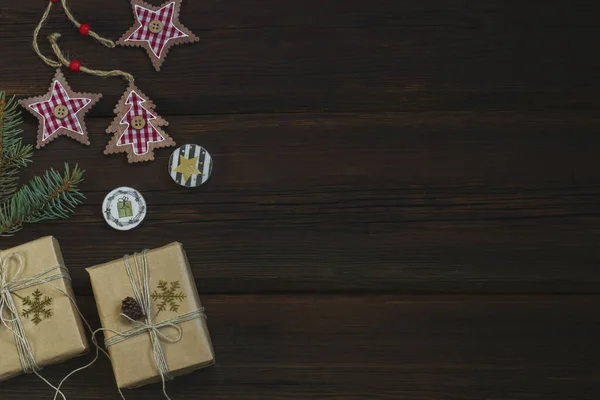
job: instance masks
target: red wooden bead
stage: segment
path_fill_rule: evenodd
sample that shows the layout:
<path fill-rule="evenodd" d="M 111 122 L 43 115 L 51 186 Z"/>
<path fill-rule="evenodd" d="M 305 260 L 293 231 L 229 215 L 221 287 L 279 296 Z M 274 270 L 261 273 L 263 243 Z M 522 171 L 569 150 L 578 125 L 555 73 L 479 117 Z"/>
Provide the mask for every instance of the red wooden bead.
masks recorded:
<path fill-rule="evenodd" d="M 82 35 L 88 35 L 88 34 L 91 29 L 90 25 L 86 24 L 81 24 L 79 28 L 79 33 Z"/>
<path fill-rule="evenodd" d="M 74 60 L 70 62 L 69 69 L 74 72 L 79 72 L 81 65 L 80 61 Z"/>
<path fill-rule="evenodd" d="M 53 3 L 56 3 L 60 0 L 49 0 Z"/>

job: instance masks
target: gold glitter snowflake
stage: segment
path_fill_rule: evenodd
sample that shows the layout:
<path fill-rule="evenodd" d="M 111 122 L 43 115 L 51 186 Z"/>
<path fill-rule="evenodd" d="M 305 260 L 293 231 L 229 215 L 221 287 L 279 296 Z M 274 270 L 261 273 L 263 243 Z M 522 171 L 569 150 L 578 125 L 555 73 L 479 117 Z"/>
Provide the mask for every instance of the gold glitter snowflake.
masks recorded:
<path fill-rule="evenodd" d="M 152 301 L 158 302 L 157 307 L 159 311 L 166 311 L 168 305 L 170 311 L 177 312 L 179 308 L 180 304 L 186 296 L 180 289 L 179 281 L 168 282 L 166 281 L 160 280 L 158 284 L 158 292 L 156 289 L 151 295 Z"/>
<path fill-rule="evenodd" d="M 38 289 L 32 293 L 33 299 L 29 295 L 22 299 L 23 305 L 28 308 L 24 309 L 22 313 L 22 317 L 28 318 L 32 317 L 31 320 L 36 326 L 45 319 L 49 319 L 53 315 L 52 310 L 48 308 L 52 303 L 52 298 L 46 295 L 42 300 L 42 292 Z"/>

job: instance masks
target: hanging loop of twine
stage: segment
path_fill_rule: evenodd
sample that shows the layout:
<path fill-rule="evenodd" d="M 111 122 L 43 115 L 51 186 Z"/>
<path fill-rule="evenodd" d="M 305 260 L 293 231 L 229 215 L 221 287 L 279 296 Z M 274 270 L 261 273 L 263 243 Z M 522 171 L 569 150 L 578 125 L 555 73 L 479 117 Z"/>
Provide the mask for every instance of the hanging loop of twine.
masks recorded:
<path fill-rule="evenodd" d="M 151 309 L 151 300 L 147 254 L 148 250 L 144 250 L 141 255 L 133 254 L 134 266 L 130 263 L 128 254 L 123 259 L 133 291 L 134 297 L 142 310 L 144 317 L 144 321 L 136 321 L 123 314 L 120 314 L 128 320 L 134 328 L 121 332 L 111 329 L 99 329 L 111 332 L 115 335 L 105 341 L 105 346 L 109 347 L 147 332 L 150 337 L 155 362 L 162 382 L 163 392 L 166 399 L 170 399 L 166 392 L 165 382 L 174 379 L 169 370 L 162 345 L 161 340 L 170 343 L 177 343 L 182 339 L 183 333 L 179 325 L 184 322 L 206 317 L 203 307 L 179 316 L 154 324 Z M 171 328 L 177 332 L 177 336 L 173 338 L 159 331 L 163 328 Z"/>
<path fill-rule="evenodd" d="M 47 20 L 50 12 L 54 3 L 48 0 L 48 4 L 40 21 L 34 31 L 32 44 L 35 52 L 49 67 L 57 68 L 61 66 L 60 62 L 51 59 L 42 54 L 38 42 L 39 32 Z M 88 34 L 90 36 L 108 48 L 113 48 L 117 46 L 112 40 L 105 38 L 90 30 Z M 81 25 L 74 17 L 67 5 L 66 0 L 61 0 L 61 3 L 67 17 L 78 29 Z"/>
<path fill-rule="evenodd" d="M 131 83 L 133 83 L 134 79 L 132 75 L 126 72 L 119 70 L 103 71 L 90 69 L 81 65 L 80 71 L 91 75 L 100 77 L 104 78 L 111 77 L 115 77 L 119 76 Z M 58 44 L 58 40 L 62 35 L 59 33 L 52 33 L 48 38 L 49 41 L 54 52 L 61 64 L 67 67 L 70 65 L 70 61 L 65 57 L 60 48 Z"/>
<path fill-rule="evenodd" d="M 54 60 L 44 55 L 39 48 L 38 39 L 40 31 L 47 19 L 54 3 L 49 1 L 44 13 L 40 21 L 34 30 L 32 46 L 37 55 L 41 58 L 44 63 L 53 68 L 59 68 L 63 66 L 69 67 L 70 61 L 63 54 L 57 42 L 61 35 L 58 33 L 51 34 L 48 38 L 52 48 L 58 60 Z M 134 79 L 132 75 L 126 72 L 119 70 L 103 71 L 90 69 L 81 65 L 80 71 L 91 75 L 106 78 L 119 76 L 127 80 L 128 82 L 133 83 Z M 108 48 L 113 48 L 117 45 L 112 41 L 102 37 L 90 30 L 87 34 Z M 61 0 L 61 3 L 68 18 L 78 29 L 81 25 L 75 18 L 66 4 L 66 0 Z"/>
<path fill-rule="evenodd" d="M 103 45 L 109 48 L 113 48 L 116 47 L 115 42 L 109 39 L 103 37 L 99 35 L 92 30 L 87 34 Z M 75 19 L 75 18 L 71 12 L 67 5 L 66 0 L 61 0 L 61 4 L 68 19 L 78 28 L 82 25 Z"/>
<path fill-rule="evenodd" d="M 24 268 L 24 263 L 22 257 L 17 253 L 12 253 L 3 258 L 0 258 L 0 323 L 13 334 L 22 368 L 25 373 L 34 373 L 48 385 L 56 391 L 55 398 L 58 394 L 65 400 L 66 398 L 59 388 L 53 385 L 37 372 L 42 369 L 35 360 L 32 347 L 28 339 L 16 305 L 13 299 L 12 293 L 38 285 L 48 283 L 60 279 L 71 279 L 66 268 L 60 265 L 56 265 L 32 276 L 27 278 L 20 278 Z M 11 259 L 17 259 L 17 268 L 15 273 L 11 276 L 9 273 L 9 263 Z"/>
<path fill-rule="evenodd" d="M 33 43 L 32 43 L 34 50 L 39 57 L 50 67 L 57 68 L 62 65 L 58 62 L 49 58 L 42 54 L 41 50 L 39 49 L 38 40 L 39 33 L 42 27 L 46 21 L 48 17 L 53 4 L 50 0 L 46 9 L 40 21 L 36 27 L 34 31 L 33 38 Z"/>

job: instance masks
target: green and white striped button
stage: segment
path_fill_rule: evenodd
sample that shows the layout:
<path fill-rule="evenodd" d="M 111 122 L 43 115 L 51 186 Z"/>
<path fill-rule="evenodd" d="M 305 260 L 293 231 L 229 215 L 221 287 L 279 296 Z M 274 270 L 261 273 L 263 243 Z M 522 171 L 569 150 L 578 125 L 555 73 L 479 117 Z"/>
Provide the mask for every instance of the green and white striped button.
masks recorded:
<path fill-rule="evenodd" d="M 172 154 L 169 161 L 169 173 L 172 179 L 178 184 L 185 187 L 197 187 L 202 185 L 207 182 L 211 175 L 213 166 L 212 158 L 206 149 L 198 145 L 192 144 L 187 144 L 176 149 Z"/>

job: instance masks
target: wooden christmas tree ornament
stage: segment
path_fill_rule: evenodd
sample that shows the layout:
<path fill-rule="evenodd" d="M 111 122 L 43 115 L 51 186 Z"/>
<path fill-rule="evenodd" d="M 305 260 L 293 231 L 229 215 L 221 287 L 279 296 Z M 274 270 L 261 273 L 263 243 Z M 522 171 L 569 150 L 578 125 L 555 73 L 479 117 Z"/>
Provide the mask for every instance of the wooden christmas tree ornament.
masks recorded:
<path fill-rule="evenodd" d="M 153 113 L 155 106 L 150 99 L 139 90 L 132 82 L 131 83 L 114 110 L 116 117 L 105 132 L 115 134 L 105 149 L 104 154 L 124 153 L 128 154 L 129 163 L 155 160 L 153 150 L 157 148 L 175 146 L 173 139 L 162 130 L 161 126 L 167 126 L 168 122 L 158 115 Z"/>

